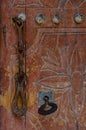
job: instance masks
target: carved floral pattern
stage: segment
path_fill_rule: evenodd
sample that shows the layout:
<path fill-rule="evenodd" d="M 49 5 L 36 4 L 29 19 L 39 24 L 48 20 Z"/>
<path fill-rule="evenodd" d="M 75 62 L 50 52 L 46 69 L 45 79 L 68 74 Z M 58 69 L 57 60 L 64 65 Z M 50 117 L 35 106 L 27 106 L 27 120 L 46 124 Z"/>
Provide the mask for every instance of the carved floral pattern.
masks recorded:
<path fill-rule="evenodd" d="M 80 49 L 79 45 L 75 42 L 75 44 L 72 44 L 72 48 L 70 45 L 71 44 L 62 46 L 60 45 L 64 43 L 59 43 L 58 46 L 57 44 L 53 50 L 51 49 L 47 49 L 47 51 L 46 55 L 42 57 L 42 60 L 43 64 L 40 71 L 40 77 L 38 81 L 37 80 L 36 85 L 41 87 L 44 88 L 49 89 L 53 89 L 55 92 L 60 90 L 61 91 L 65 92 L 66 90 L 69 94 L 68 99 L 70 102 L 70 108 L 73 113 L 74 117 L 74 118 L 76 121 L 76 129 L 78 130 L 78 120 L 82 111 L 83 111 L 85 100 L 85 86 L 86 78 L 85 70 L 82 68 L 85 68 L 83 61 L 83 57 L 80 51 Z M 68 55 L 70 55 L 70 58 L 68 58 Z M 70 52 L 70 50 L 71 50 L 73 51 Z M 64 109 L 66 109 L 65 107 Z M 70 54 L 71 53 L 71 56 Z"/>
<path fill-rule="evenodd" d="M 10 5 L 13 6 L 18 6 L 18 5 L 22 6 L 31 7 L 36 7 L 34 6 L 39 7 L 46 7 L 57 8 L 55 7 L 60 8 L 58 7 L 62 8 L 67 5 L 68 1 L 69 3 L 70 1 L 72 6 L 70 7 L 74 6 L 75 7 L 81 6 L 80 5 L 86 1 L 84 0 L 69 0 L 71 1 L 67 0 L 52 0 L 54 1 L 50 0 L 49 1 L 43 0 L 29 0 L 31 1 L 27 0 L 25 3 L 25 0 L 10 0 Z"/>

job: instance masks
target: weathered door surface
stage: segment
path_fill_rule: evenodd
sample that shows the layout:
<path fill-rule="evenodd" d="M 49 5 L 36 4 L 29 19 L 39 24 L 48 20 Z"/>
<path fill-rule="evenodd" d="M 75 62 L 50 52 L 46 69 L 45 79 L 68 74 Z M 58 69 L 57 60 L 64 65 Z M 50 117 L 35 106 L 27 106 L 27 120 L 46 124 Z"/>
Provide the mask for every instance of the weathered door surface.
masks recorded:
<path fill-rule="evenodd" d="M 0 0 L 0 130 L 86 130 L 86 0 Z M 18 36 L 15 26 L 12 20 L 12 18 L 18 15 L 20 13 L 26 13 L 26 21 L 24 26 L 23 35 L 23 40 L 26 44 L 26 67 L 27 79 L 26 92 L 27 108 L 26 117 L 17 117 L 12 113 L 11 106 L 12 101 L 15 90 L 15 74 L 17 70 L 17 56 L 16 51 Z M 39 91 L 54 91 L 54 103 L 56 103 L 58 107 L 56 111 L 49 115 L 45 116 L 38 114 L 39 102 L 38 103 L 39 95 Z M 37 18 L 42 15 L 43 21 L 39 20 L 38 22 L 44 22 L 40 24 L 36 22 Z M 55 18 L 59 17 L 59 21 Z"/>

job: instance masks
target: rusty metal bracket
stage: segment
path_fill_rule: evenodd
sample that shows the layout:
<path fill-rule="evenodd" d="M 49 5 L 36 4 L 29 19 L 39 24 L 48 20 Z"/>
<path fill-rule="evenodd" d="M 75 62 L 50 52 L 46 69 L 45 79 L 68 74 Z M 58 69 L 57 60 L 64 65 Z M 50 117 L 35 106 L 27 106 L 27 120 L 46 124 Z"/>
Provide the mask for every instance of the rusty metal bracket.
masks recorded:
<path fill-rule="evenodd" d="M 27 115 L 26 114 L 27 109 L 26 94 L 26 90 L 25 92 L 26 84 L 26 78 L 27 78 L 25 70 L 26 70 L 25 67 L 26 67 L 25 62 L 26 64 L 25 59 L 26 61 L 25 57 L 26 59 L 25 50 L 25 45 L 22 39 L 22 33 L 24 25 L 24 21 L 20 18 L 16 17 L 12 19 L 15 24 L 18 31 L 18 44 L 17 48 L 18 64 L 18 71 L 15 75 L 15 92 L 12 102 L 12 106 L 11 104 L 12 111 L 15 115 L 19 117 Z M 21 105 L 19 107 L 18 99 L 19 101 L 19 97 L 21 101 Z"/>
<path fill-rule="evenodd" d="M 6 34 L 7 33 L 6 29 L 7 31 L 6 26 L 5 24 L 3 27 L 3 35 L 5 47 L 6 47 Z"/>

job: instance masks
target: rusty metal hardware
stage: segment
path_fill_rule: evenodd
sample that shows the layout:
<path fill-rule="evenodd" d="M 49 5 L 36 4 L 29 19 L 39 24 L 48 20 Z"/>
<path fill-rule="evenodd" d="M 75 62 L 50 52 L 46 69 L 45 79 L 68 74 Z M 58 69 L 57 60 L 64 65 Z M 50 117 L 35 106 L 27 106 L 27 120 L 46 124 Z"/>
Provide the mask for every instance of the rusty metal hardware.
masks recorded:
<path fill-rule="evenodd" d="M 61 17 L 57 14 L 55 14 L 52 19 L 53 23 L 56 24 L 60 24 L 61 20 Z"/>
<path fill-rule="evenodd" d="M 40 90 L 38 93 L 38 105 L 39 107 L 45 103 L 44 101 L 44 97 L 47 96 L 49 97 L 49 102 L 54 102 L 54 91 L 52 90 Z"/>
<path fill-rule="evenodd" d="M 44 14 L 38 14 L 36 17 L 36 22 L 40 25 L 45 23 L 46 18 Z"/>
<path fill-rule="evenodd" d="M 26 21 L 26 15 L 23 13 L 19 13 L 18 16 L 18 18 L 22 20 L 22 21 Z"/>
<path fill-rule="evenodd" d="M 6 29 L 6 25 L 4 25 L 3 28 L 3 32 L 4 44 L 6 48 L 6 31 L 7 33 Z"/>
<path fill-rule="evenodd" d="M 26 114 L 27 109 L 26 94 L 25 87 L 26 89 L 26 78 L 27 78 L 25 70 L 26 70 L 25 67 L 26 67 L 25 62 L 26 55 L 25 54 L 25 44 L 23 43 L 22 36 L 22 32 L 24 25 L 24 21 L 21 17 L 19 18 L 20 17 L 16 17 L 12 19 L 16 26 L 18 31 L 18 45 L 17 49 L 18 61 L 18 71 L 15 76 L 15 92 L 14 97 L 12 101 L 12 111 L 15 115 L 20 117 L 21 116 L 25 116 Z M 21 101 L 21 105 L 19 107 L 18 101 L 20 97 Z"/>
<path fill-rule="evenodd" d="M 84 21 L 84 17 L 83 14 L 76 14 L 74 17 L 74 21 L 78 24 L 82 23 Z"/>
<path fill-rule="evenodd" d="M 42 115 L 47 115 L 52 113 L 56 111 L 57 109 L 57 105 L 54 103 L 49 102 L 49 97 L 48 96 L 44 96 L 44 98 L 43 98 L 45 102 L 38 110 L 38 113 Z"/>

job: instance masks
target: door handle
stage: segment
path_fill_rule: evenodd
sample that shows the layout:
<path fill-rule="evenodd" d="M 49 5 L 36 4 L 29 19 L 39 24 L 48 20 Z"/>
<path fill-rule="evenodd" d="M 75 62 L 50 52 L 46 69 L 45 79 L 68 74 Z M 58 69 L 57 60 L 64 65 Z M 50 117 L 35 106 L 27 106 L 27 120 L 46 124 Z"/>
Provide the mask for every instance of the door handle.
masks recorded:
<path fill-rule="evenodd" d="M 21 117 L 19 116 L 24 116 L 26 113 L 27 109 L 26 94 L 25 90 L 26 86 L 26 76 L 27 78 L 26 74 L 25 69 L 26 71 L 25 66 L 26 68 L 25 62 L 26 64 L 25 60 L 26 61 L 25 49 L 25 45 L 22 39 L 22 32 L 24 25 L 25 17 L 23 18 L 24 17 L 20 17 L 23 15 L 19 15 L 19 16 L 12 19 L 16 26 L 18 31 L 18 43 L 17 48 L 18 64 L 18 71 L 15 75 L 15 92 L 12 102 L 12 106 L 11 104 L 12 111 L 15 115 Z M 21 106 L 19 106 L 19 102 L 18 104 L 19 99 L 20 97 L 21 102 Z"/>

